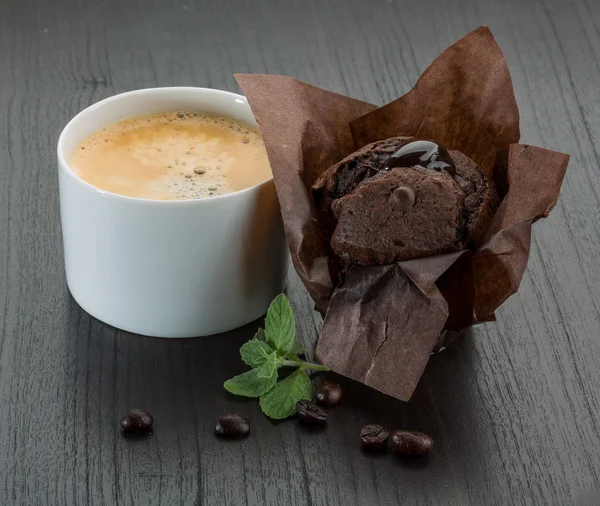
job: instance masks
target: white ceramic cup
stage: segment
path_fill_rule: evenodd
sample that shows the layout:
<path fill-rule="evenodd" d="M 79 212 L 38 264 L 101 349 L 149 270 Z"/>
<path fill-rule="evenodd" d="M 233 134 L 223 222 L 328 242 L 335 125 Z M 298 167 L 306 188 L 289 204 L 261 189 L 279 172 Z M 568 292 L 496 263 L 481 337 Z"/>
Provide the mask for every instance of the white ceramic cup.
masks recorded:
<path fill-rule="evenodd" d="M 288 254 L 273 179 L 237 192 L 201 200 L 165 201 L 141 199 L 119 195 L 96 188 L 79 178 L 69 167 L 69 160 L 82 141 L 96 131 L 125 118 L 160 112 L 183 110 L 220 114 L 256 127 L 250 107 L 243 96 L 219 90 L 184 87 L 139 90 L 114 96 L 96 103 L 75 116 L 62 131 L 58 143 L 58 161 L 61 215 L 67 283 L 74 298 L 85 311 L 102 321 L 118 328 L 140 334 L 161 337 L 191 337 L 221 333 L 246 324 L 263 315 L 272 299 L 283 290 L 287 272 Z"/>

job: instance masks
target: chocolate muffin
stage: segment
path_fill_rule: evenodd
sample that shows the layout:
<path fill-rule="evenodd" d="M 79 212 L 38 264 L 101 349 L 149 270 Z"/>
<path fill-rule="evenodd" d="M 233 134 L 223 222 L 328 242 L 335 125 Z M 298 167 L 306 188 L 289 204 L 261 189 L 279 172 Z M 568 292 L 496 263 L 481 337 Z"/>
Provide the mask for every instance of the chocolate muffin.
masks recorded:
<path fill-rule="evenodd" d="M 400 259 L 407 259 L 455 251 L 462 248 L 458 231 L 461 227 L 464 193 L 448 172 L 435 172 L 419 167 L 414 167 L 380 172 L 358 185 L 354 191 L 333 202 L 332 210 L 337 222 L 331 241 L 332 250 L 340 258 L 348 263 L 373 264 L 388 264 Z"/>
<path fill-rule="evenodd" d="M 499 199 L 493 184 L 470 158 L 458 151 L 451 150 L 449 153 L 456 167 L 455 179 L 465 194 L 463 213 L 463 234 L 467 247 L 474 248 L 480 245 L 481 240 L 493 217 L 499 205 Z"/>
<path fill-rule="evenodd" d="M 450 252 L 477 245 L 497 208 L 498 200 L 493 185 L 474 162 L 460 152 L 446 150 L 437 144 L 406 137 L 395 137 L 367 145 L 332 167 L 319 178 L 313 187 L 313 196 L 321 211 L 330 218 L 332 231 L 331 246 L 334 253 L 346 263 L 367 265 L 388 263 Z"/>

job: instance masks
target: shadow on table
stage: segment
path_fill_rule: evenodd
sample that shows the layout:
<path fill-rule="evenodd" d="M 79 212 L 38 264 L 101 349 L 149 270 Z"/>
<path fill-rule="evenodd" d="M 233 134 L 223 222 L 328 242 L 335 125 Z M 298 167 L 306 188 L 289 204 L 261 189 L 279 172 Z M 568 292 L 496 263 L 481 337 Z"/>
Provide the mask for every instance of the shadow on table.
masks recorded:
<path fill-rule="evenodd" d="M 255 400 L 231 395 L 223 387 L 224 381 L 249 369 L 240 359 L 239 348 L 253 336 L 263 319 L 225 334 L 193 339 L 162 339 L 139 336 L 118 330 L 96 320 L 85 313 L 71 300 L 73 306 L 69 319 L 72 328 L 66 343 L 73 358 L 73 388 L 80 390 L 81 378 L 95 378 L 86 382 L 88 405 L 92 411 L 97 403 L 104 404 L 104 413 L 111 413 L 114 418 L 106 423 L 114 424 L 123 412 L 133 408 L 147 409 L 154 414 L 158 430 L 195 432 L 202 421 L 204 431 L 212 430 L 207 420 L 213 420 L 220 414 L 238 410 L 258 418 L 262 417 Z M 361 426 L 368 423 L 380 423 L 390 430 L 403 429 L 422 431 L 435 439 L 436 453 L 448 450 L 449 446 L 468 440 L 473 452 L 472 432 L 478 421 L 475 411 L 476 393 L 470 386 L 475 384 L 475 370 L 473 362 L 473 337 L 477 329 L 467 331 L 457 342 L 439 354 L 432 356 L 424 374 L 410 402 L 404 403 L 356 382 L 331 373 L 316 378 L 316 384 L 324 377 L 340 382 L 344 392 L 341 404 L 330 410 L 330 426 L 342 426 L 348 440 L 355 440 Z M 300 427 L 299 431 L 305 437 L 319 436 L 320 431 Z M 401 465 L 418 467 L 421 460 L 400 460 Z"/>
<path fill-rule="evenodd" d="M 344 401 L 340 409 L 358 413 L 360 417 L 360 424 L 379 423 L 392 431 L 398 429 L 416 430 L 427 434 L 434 438 L 437 454 L 445 453 L 451 447 L 459 446 L 463 443 L 468 443 L 471 452 L 476 451 L 472 446 L 478 444 L 472 437 L 475 428 L 480 421 L 480 398 L 472 386 L 476 384 L 473 339 L 477 337 L 477 330 L 469 329 L 454 343 L 442 352 L 432 356 L 422 378 L 409 402 L 403 402 L 376 391 L 369 387 L 337 375 L 334 378 L 344 387 Z M 397 459 L 401 465 L 411 467 L 421 467 L 427 463 L 427 459 Z"/>
<path fill-rule="evenodd" d="M 207 410 L 206 414 L 212 421 L 217 412 L 232 410 L 226 406 L 235 400 L 236 406 L 256 400 L 231 396 L 223 387 L 224 381 L 249 369 L 240 359 L 239 348 L 254 335 L 262 319 L 228 333 L 208 337 L 185 339 L 170 339 L 141 336 L 116 329 L 97 320 L 85 313 L 71 297 L 65 339 L 68 356 L 72 357 L 71 368 L 65 373 L 77 395 L 85 396 L 91 412 L 95 412 L 101 404 L 106 412 L 112 411 L 116 420 L 121 413 L 133 408 L 146 409 L 154 414 L 157 426 L 171 424 L 180 429 L 195 422 L 203 409 Z"/>

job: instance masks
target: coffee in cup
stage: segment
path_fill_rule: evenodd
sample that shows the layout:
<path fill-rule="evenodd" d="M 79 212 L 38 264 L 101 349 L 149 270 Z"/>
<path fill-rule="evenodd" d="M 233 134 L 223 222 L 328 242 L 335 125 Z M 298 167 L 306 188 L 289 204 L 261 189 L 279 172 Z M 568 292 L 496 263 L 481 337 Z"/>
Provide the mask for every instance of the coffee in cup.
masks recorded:
<path fill-rule="evenodd" d="M 98 188 L 124 196 L 156 200 L 184 200 L 206 198 L 230 193 L 251 187 L 272 177 L 264 145 L 258 130 L 227 117 L 186 111 L 174 111 L 129 118 L 103 128 L 84 140 L 72 156 L 70 163 L 73 170 L 81 179 Z"/>

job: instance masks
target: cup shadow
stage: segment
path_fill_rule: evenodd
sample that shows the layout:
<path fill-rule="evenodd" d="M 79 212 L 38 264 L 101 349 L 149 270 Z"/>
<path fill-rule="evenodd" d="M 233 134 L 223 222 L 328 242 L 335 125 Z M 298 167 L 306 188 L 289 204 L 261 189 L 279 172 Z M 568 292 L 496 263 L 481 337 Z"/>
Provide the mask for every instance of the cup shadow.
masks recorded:
<path fill-rule="evenodd" d="M 270 421 L 261 412 L 257 400 L 230 395 L 222 386 L 226 380 L 247 370 L 239 355 L 240 346 L 253 337 L 258 327 L 263 325 L 263 318 L 226 334 L 192 339 L 164 339 L 139 336 L 112 328 L 86 315 L 71 298 L 65 343 L 73 360 L 72 370 L 64 372 L 76 394 L 82 396 L 79 426 L 86 427 L 85 419 L 94 418 L 98 430 L 114 433 L 123 412 L 133 408 L 147 409 L 156 418 L 153 432 L 160 433 L 160 438 L 195 438 L 194 434 L 212 435 L 215 419 L 225 413 L 239 412 L 251 420 L 254 437 L 279 431 L 297 433 L 299 445 L 306 438 L 324 441 L 334 439 L 339 443 L 356 449 L 357 454 L 379 466 L 390 466 L 416 470 L 429 465 L 429 473 L 440 462 L 451 460 L 460 445 L 468 445 L 469 455 L 477 454 L 478 443 L 472 432 L 482 423 L 478 416 L 481 400 L 476 388 L 476 373 L 473 339 L 477 337 L 477 329 L 466 331 L 456 342 L 440 353 L 433 355 L 410 402 L 399 401 L 362 384 L 330 372 L 319 376 L 316 383 L 325 379 L 340 383 L 344 393 L 339 405 L 324 408 L 328 414 L 328 423 L 325 427 L 301 425 L 298 420 Z M 420 431 L 432 437 L 435 445 L 430 457 L 406 458 L 397 455 L 390 439 L 383 451 L 373 452 L 362 448 L 359 437 L 360 427 L 370 423 L 379 423 L 391 432 L 400 429 Z M 155 444 L 156 438 L 146 436 L 139 439 Z"/>

